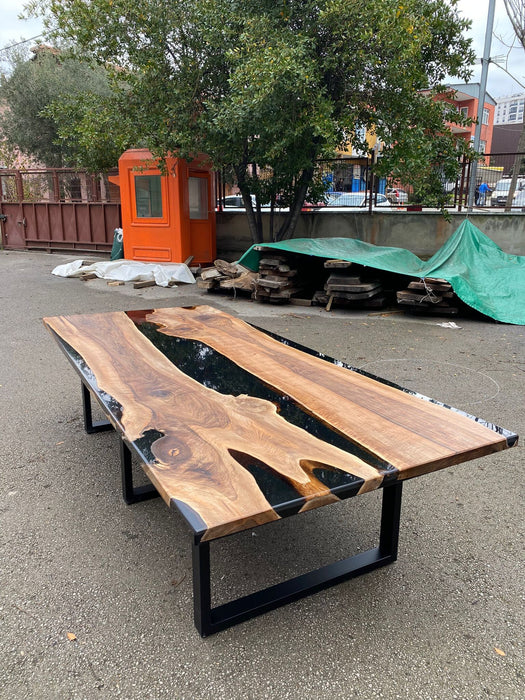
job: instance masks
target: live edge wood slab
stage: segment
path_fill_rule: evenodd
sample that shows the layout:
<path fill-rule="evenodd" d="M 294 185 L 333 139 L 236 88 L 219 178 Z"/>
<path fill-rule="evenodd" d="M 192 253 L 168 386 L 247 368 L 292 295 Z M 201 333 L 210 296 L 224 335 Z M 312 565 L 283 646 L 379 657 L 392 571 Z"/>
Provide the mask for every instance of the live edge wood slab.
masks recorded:
<path fill-rule="evenodd" d="M 148 478 L 168 505 L 177 508 L 190 526 L 196 545 L 285 517 L 504 449 L 518 442 L 516 434 L 393 385 L 260 330 L 209 305 L 47 318 L 43 321 L 125 442 L 139 455 Z M 199 621 L 201 635 L 216 631 L 212 621 Z M 217 630 L 238 621 L 218 624 Z M 202 561 L 197 567 L 202 584 Z M 243 613 L 241 620 L 259 613 Z M 260 611 L 282 604 L 273 602 Z"/>

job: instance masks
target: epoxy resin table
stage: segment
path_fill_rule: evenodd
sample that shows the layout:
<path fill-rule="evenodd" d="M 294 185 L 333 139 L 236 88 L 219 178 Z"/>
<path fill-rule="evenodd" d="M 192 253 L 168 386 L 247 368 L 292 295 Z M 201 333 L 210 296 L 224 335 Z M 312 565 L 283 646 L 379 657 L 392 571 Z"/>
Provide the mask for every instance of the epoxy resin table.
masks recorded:
<path fill-rule="evenodd" d="M 213 307 L 201 306 L 48 318 L 43 321 L 82 378 L 85 426 L 88 433 L 113 427 L 120 436 L 123 491 L 126 502 L 131 503 L 160 495 L 169 506 L 179 510 L 192 532 L 195 624 L 203 636 L 396 560 L 403 480 L 511 447 L 518 435 L 372 376 L 256 328 Z M 211 607 L 209 541 L 379 488 L 384 489 L 379 547 L 220 606 Z M 130 449 L 137 454 L 152 485 L 133 487 Z M 95 396 L 110 421 L 94 424 L 91 412 L 91 395 Z"/>

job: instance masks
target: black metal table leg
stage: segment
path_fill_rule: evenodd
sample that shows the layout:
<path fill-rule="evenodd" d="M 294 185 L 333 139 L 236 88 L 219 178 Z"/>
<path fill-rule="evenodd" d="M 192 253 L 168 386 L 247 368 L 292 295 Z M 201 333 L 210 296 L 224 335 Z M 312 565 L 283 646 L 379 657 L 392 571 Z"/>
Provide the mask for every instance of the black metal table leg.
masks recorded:
<path fill-rule="evenodd" d="M 203 638 L 214 632 L 211 617 L 211 599 L 210 576 L 210 549 L 209 542 L 202 542 L 198 543 L 194 542 L 192 550 L 193 570 L 193 589 L 194 617 L 195 625 Z"/>
<path fill-rule="evenodd" d="M 383 488 L 382 510 L 380 536 L 380 544 L 379 548 L 382 554 L 391 556 L 393 561 L 397 560 L 402 494 L 403 481 L 400 481 Z"/>
<path fill-rule="evenodd" d="M 393 562 L 397 559 L 397 555 L 402 489 L 402 482 L 397 482 L 383 488 L 383 498 L 379 547 L 358 554 L 243 597 L 214 608 L 211 607 L 210 578 L 210 547 L 208 542 L 193 540 L 193 575 L 194 617 L 195 625 L 202 638 L 264 613 L 347 580 L 364 574 Z"/>
<path fill-rule="evenodd" d="M 129 505 L 154 498 L 158 497 L 159 493 L 152 484 L 135 487 L 133 485 L 131 453 L 128 447 L 122 438 L 119 439 L 120 445 L 121 473 L 122 479 L 122 490 L 124 501 Z"/>
<path fill-rule="evenodd" d="M 123 499 L 129 505 L 153 498 L 159 497 L 159 493 L 152 484 L 136 487 L 133 486 L 131 459 L 131 452 L 121 436 L 119 439 Z M 91 395 L 87 386 L 81 381 L 84 422 L 84 426 L 87 433 L 91 434 L 104 431 L 113 430 L 114 428 L 110 421 L 100 421 L 94 422 L 92 418 Z"/>
<path fill-rule="evenodd" d="M 83 382 L 81 382 L 83 407 L 84 425 L 85 431 L 89 434 L 106 431 L 113 430 L 113 425 L 108 421 L 92 421 L 91 395 L 89 389 Z"/>

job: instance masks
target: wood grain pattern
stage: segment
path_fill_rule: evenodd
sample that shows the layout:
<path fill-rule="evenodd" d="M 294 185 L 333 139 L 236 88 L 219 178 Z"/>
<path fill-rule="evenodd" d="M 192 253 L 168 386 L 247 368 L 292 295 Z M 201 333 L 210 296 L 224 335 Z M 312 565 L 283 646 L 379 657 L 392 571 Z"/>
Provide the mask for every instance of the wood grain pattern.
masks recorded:
<path fill-rule="evenodd" d="M 302 511 L 380 487 L 385 474 L 378 462 L 377 467 L 317 437 L 281 417 L 272 401 L 243 394 L 234 396 L 210 389 L 181 371 L 174 356 L 170 359 L 139 329 L 144 319 L 153 324 L 151 338 L 181 338 L 206 344 L 285 397 L 290 397 L 308 413 L 379 459 L 398 469 L 389 476 L 404 479 L 502 449 L 508 445 L 504 436 L 467 417 L 291 347 L 212 307 L 159 309 L 149 312 L 119 312 L 43 319 L 54 336 L 69 345 L 62 348 L 111 414 L 115 405 L 119 408 L 118 419 L 111 417 L 126 440 L 145 456 L 144 470 L 166 502 L 177 507 L 200 538 L 211 539 L 279 519 L 282 515 Z M 78 364 L 70 347 L 81 356 L 88 369 Z M 188 351 L 181 345 L 184 358 Z"/>
<path fill-rule="evenodd" d="M 167 503 L 175 502 L 204 522 L 203 539 L 210 539 L 278 519 L 278 515 L 264 496 L 255 479 L 234 455 L 238 453 L 257 460 L 289 483 L 304 502 L 301 511 L 339 499 L 316 477 L 313 471 L 319 467 L 334 468 L 363 479 L 360 493 L 376 488 L 383 482 L 381 473 L 358 458 L 314 437 L 280 417 L 272 403 L 247 396 L 225 396 L 203 386 L 180 371 L 140 332 L 125 313 L 116 312 L 81 316 L 60 317 L 43 319 L 46 325 L 80 354 L 94 375 L 99 389 L 112 397 L 122 408 L 121 424 L 125 438 L 132 444 L 151 429 L 163 435 L 152 444 L 154 459 L 144 466 L 146 473 Z"/>
<path fill-rule="evenodd" d="M 199 306 L 191 308 L 158 309 L 147 315 L 147 320 L 158 325 L 162 333 L 201 341 L 230 358 L 238 365 L 280 391 L 288 394 L 308 411 L 369 452 L 394 465 L 400 472 L 400 478 L 408 478 L 504 449 L 507 445 L 504 437 L 469 418 L 376 381 L 370 378 L 298 351 L 262 333 L 240 320 L 209 306 Z"/>

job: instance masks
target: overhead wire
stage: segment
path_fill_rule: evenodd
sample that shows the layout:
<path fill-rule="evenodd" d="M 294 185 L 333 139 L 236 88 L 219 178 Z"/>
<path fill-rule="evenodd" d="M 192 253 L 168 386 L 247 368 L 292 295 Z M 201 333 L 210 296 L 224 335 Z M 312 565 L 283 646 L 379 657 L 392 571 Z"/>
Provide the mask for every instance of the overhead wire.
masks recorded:
<path fill-rule="evenodd" d="M 0 48 L 0 52 L 3 51 L 7 51 L 13 48 L 35 40 L 43 36 L 44 35 L 40 34 L 18 42 L 17 43 L 6 46 Z"/>

